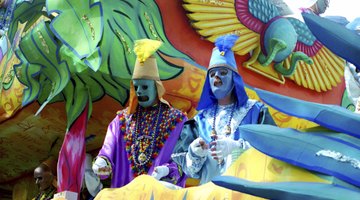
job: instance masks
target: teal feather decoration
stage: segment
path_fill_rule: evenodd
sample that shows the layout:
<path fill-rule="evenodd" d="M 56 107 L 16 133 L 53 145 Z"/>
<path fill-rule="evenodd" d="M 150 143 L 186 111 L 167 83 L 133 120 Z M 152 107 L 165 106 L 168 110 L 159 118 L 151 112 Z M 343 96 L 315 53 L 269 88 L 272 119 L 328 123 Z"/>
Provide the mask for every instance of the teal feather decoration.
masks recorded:
<path fill-rule="evenodd" d="M 224 52 L 224 54 L 232 48 L 239 37 L 240 36 L 232 34 L 230 35 L 224 35 L 217 38 L 215 42 L 215 46 L 219 49 L 220 52 Z"/>

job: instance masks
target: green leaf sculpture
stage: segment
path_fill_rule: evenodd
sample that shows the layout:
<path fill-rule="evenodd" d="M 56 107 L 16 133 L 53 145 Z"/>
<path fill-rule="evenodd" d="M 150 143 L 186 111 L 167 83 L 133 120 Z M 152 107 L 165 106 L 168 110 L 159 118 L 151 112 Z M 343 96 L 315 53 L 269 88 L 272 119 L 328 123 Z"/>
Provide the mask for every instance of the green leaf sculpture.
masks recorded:
<path fill-rule="evenodd" d="M 115 0 L 113 1 L 101 1 L 102 6 L 104 13 L 104 32 L 100 47 L 102 56 L 102 62 L 100 70 L 101 71 L 116 77 L 127 79 L 131 79 L 131 76 L 136 57 L 133 51 L 134 40 L 146 38 L 163 41 L 164 43 L 157 52 L 169 56 L 190 60 L 186 55 L 175 49 L 167 39 L 163 27 L 162 20 L 159 9 L 154 1 L 125 1 Z M 176 66 L 168 62 L 163 57 L 159 56 L 157 58 L 160 76 L 162 80 L 166 80 L 171 79 L 179 75 L 182 71 L 182 67 Z"/>
<path fill-rule="evenodd" d="M 46 7 L 49 16 L 55 13 L 58 15 L 51 21 L 50 27 L 51 31 L 55 34 L 57 38 L 77 55 L 80 59 L 84 59 L 85 64 L 95 71 L 99 69 L 101 62 L 101 56 L 98 46 L 102 36 L 103 27 L 102 12 L 101 4 L 99 2 L 93 3 L 88 0 L 52 0 L 46 2 Z"/>
<path fill-rule="evenodd" d="M 50 32 L 48 28 L 48 24 L 43 21 L 36 25 L 29 33 L 24 36 L 20 42 L 20 50 L 28 62 L 33 64 L 40 65 L 41 69 L 40 73 L 51 83 L 51 89 L 49 93 L 45 102 L 43 102 L 40 108 L 37 113 L 39 113 L 45 105 L 51 101 L 53 97 L 54 97 L 62 91 L 70 79 L 69 69 L 66 63 L 60 61 L 57 53 L 60 47 L 54 39 L 54 35 Z"/>
<path fill-rule="evenodd" d="M 23 23 L 27 22 L 27 24 L 24 29 L 24 31 L 27 31 L 35 21 L 39 19 L 40 16 L 44 15 L 44 11 L 43 13 L 42 11 L 45 5 L 45 0 L 34 0 L 32 1 L 24 1 L 21 3 L 16 5 L 15 10 L 14 8 L 13 18 L 10 24 L 8 32 L 8 37 L 11 42 L 12 42 L 15 36 L 16 32 L 18 28 L 18 23 Z"/>
<path fill-rule="evenodd" d="M 22 106 L 25 106 L 34 101 L 38 96 L 40 92 L 41 86 L 40 82 L 39 81 L 39 74 L 41 69 L 41 65 L 32 64 L 27 61 L 21 51 L 19 49 L 15 52 L 20 61 L 20 64 L 15 65 L 14 68 L 16 74 L 19 74 L 18 79 L 22 84 L 26 86 L 26 89 L 24 89 L 23 94 Z"/>
<path fill-rule="evenodd" d="M 70 127 L 80 115 L 84 109 L 87 103 L 89 103 L 89 116 L 92 110 L 92 102 L 90 98 L 90 94 L 88 88 L 86 87 L 86 83 L 83 82 L 80 78 L 76 75 L 72 77 L 72 81 L 70 81 L 66 87 L 63 92 L 63 94 L 66 100 L 67 126 L 67 132 L 70 128 Z"/>
<path fill-rule="evenodd" d="M 21 40 L 17 54 L 21 62 L 15 69 L 23 75 L 18 78 L 28 87 L 24 92 L 24 106 L 37 99 L 41 105 L 39 112 L 49 103 L 61 101 L 66 101 L 67 125 L 68 130 L 89 102 L 89 114 L 91 114 L 92 102 L 99 100 L 105 95 L 109 95 L 125 106 L 129 97 L 129 89 L 133 68 L 136 58 L 133 52 L 133 44 L 135 40 L 146 38 L 160 40 L 164 43 L 157 53 L 157 58 L 160 76 L 162 80 L 172 79 L 180 74 L 183 68 L 167 61 L 165 56 L 178 58 L 190 61 L 191 59 L 184 54 L 175 49 L 167 39 L 163 27 L 161 15 L 155 1 L 132 1 L 114 0 L 110 1 L 90 0 L 47 0 L 46 5 L 49 22 L 41 22 L 36 25 L 34 20 L 28 20 L 29 31 Z M 15 12 L 20 16 L 29 16 L 28 12 L 38 12 L 38 8 L 44 8 L 44 1 L 34 0 L 33 3 L 38 2 L 39 5 L 31 4 L 26 4 L 30 10 L 21 9 Z M 21 21 L 19 16 L 17 21 Z"/>

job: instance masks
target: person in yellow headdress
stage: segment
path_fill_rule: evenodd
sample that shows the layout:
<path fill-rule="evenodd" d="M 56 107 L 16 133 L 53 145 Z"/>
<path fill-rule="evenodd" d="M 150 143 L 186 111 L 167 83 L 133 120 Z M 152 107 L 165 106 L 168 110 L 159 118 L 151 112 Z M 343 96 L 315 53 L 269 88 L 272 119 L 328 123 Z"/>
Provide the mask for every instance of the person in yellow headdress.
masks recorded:
<path fill-rule="evenodd" d="M 107 176 L 112 175 L 111 187 L 115 188 L 123 186 L 128 183 L 136 177 L 143 174 L 155 174 L 155 178 L 181 186 L 185 185 L 185 176 L 179 169 L 176 163 L 171 162 L 171 154 L 180 134 L 184 123 L 187 119 L 186 115 L 180 111 L 170 106 L 168 102 L 162 98 L 165 92 L 165 89 L 160 79 L 156 59 L 153 55 L 162 44 L 160 41 L 147 39 L 143 39 L 135 41 L 134 51 L 137 57 L 130 86 L 130 93 L 129 106 L 123 110 L 119 111 L 113 121 L 109 124 L 103 145 L 92 167 L 94 172 L 104 178 Z"/>

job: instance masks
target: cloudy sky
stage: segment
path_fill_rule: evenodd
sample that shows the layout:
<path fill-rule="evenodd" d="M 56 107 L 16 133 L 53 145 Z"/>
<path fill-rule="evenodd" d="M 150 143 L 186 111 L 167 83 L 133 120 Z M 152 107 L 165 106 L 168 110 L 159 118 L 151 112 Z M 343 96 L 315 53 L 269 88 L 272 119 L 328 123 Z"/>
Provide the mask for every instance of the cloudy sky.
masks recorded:
<path fill-rule="evenodd" d="M 351 21 L 357 17 L 360 17 L 360 11 L 359 0 L 330 0 L 330 4 L 326 11 L 322 16 L 341 16 L 345 17 L 350 21 Z M 295 12 L 294 14 L 299 16 L 301 19 L 300 12 L 296 14 L 296 9 L 297 10 L 302 7 L 304 8 L 309 7 L 314 4 L 317 0 L 273 0 L 271 1 L 279 2 L 283 1 L 284 2 L 289 6 L 291 10 Z"/>
<path fill-rule="evenodd" d="M 330 4 L 329 7 L 323 15 L 338 15 L 346 17 L 349 21 L 351 21 L 357 17 L 360 17 L 360 11 L 359 0 L 330 0 Z"/>

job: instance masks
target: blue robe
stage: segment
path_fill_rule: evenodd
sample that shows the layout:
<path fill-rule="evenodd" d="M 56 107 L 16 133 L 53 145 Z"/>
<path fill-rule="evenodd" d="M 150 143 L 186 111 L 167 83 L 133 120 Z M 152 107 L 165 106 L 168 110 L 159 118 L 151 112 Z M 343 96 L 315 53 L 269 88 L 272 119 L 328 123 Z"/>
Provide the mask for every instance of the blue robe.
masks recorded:
<path fill-rule="evenodd" d="M 193 119 L 186 122 L 179 139 L 175 147 L 172 155 L 172 159 L 181 166 L 186 175 L 193 178 L 200 179 L 200 185 L 209 182 L 214 177 L 222 174 L 230 165 L 233 159 L 227 157 L 222 164 L 218 164 L 218 161 L 213 159 L 209 152 L 206 157 L 202 158 L 193 153 L 190 147 L 191 142 L 200 136 L 206 143 L 210 143 L 211 139 L 210 136 L 213 124 L 214 124 L 212 115 L 214 107 L 200 111 Z M 230 123 L 233 130 L 229 137 L 235 140 L 239 140 L 241 137 L 241 133 L 239 130 L 240 125 L 249 124 L 259 124 L 263 123 L 270 124 L 274 124 L 273 120 L 268 112 L 267 108 L 260 102 L 253 100 L 248 100 L 244 107 L 236 108 L 234 115 L 234 122 Z M 229 111 L 225 108 L 222 112 L 226 112 L 215 124 L 219 125 L 223 121 L 227 122 L 226 116 L 230 115 Z M 215 128 L 217 132 L 221 132 Z M 245 149 L 249 148 L 248 145 Z"/>

